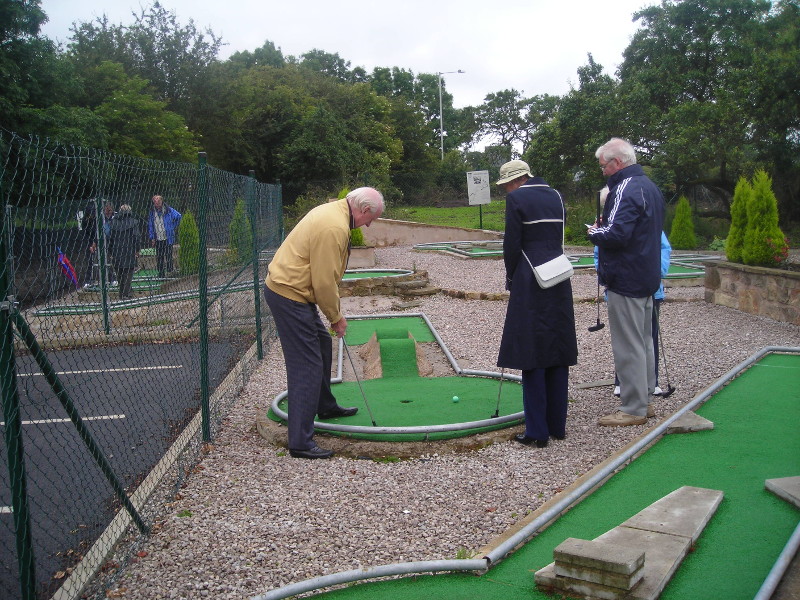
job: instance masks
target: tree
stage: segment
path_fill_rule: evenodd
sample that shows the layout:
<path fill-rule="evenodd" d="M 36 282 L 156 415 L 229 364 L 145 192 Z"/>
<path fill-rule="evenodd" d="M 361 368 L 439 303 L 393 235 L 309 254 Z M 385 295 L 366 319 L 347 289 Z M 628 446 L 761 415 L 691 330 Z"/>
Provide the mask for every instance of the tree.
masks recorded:
<path fill-rule="evenodd" d="M 170 161 L 194 162 L 198 150 L 193 134 L 189 131 L 183 118 L 179 115 L 166 109 L 167 103 L 154 98 L 147 91 L 147 82 L 141 78 L 124 76 L 121 65 L 113 63 L 103 63 L 98 68 L 99 80 L 106 78 L 112 82 L 113 91 L 93 112 L 103 120 L 104 126 L 108 133 L 108 149 L 117 153 Z"/>
<path fill-rule="evenodd" d="M 332 54 L 318 49 L 314 49 L 303 54 L 300 64 L 303 68 L 307 68 L 344 82 L 350 81 L 350 62 L 343 59 L 336 53 Z"/>
<path fill-rule="evenodd" d="M 490 93 L 485 97 L 484 104 L 477 109 L 476 119 L 479 126 L 479 133 L 485 137 L 490 137 L 496 140 L 496 145 L 513 147 L 521 147 L 528 137 L 527 132 L 528 124 L 524 117 L 530 104 L 530 100 L 523 97 L 521 93 L 514 89 L 507 89 L 494 93 Z M 517 150 L 512 150 L 513 155 L 518 155 Z"/>
<path fill-rule="evenodd" d="M 698 184 L 722 191 L 721 197 L 727 198 L 732 190 L 743 159 L 742 150 L 748 146 L 747 135 L 752 107 L 743 95 L 743 82 L 752 77 L 753 51 L 763 23 L 769 13 L 771 3 L 766 0 L 687 0 L 680 2 L 666 0 L 660 4 L 646 8 L 633 15 L 643 23 L 624 52 L 624 60 L 619 69 L 621 101 L 630 115 L 637 115 L 628 137 L 639 148 L 651 156 L 655 180 L 674 184 L 679 191 Z"/>
<path fill-rule="evenodd" d="M 178 261 L 180 274 L 184 276 L 194 274 L 199 272 L 199 255 L 200 251 L 199 240 L 199 230 L 194 216 L 191 211 L 185 211 L 181 219 L 178 230 Z"/>
<path fill-rule="evenodd" d="M 669 238 L 670 243 L 673 248 L 678 249 L 688 250 L 696 248 L 697 244 L 692 217 L 692 213 L 690 204 L 685 196 L 681 196 L 678 202 L 673 220 Z"/>
<path fill-rule="evenodd" d="M 735 262 L 743 262 L 743 256 L 744 238 L 747 225 L 747 209 L 753 192 L 752 187 L 745 177 L 740 177 L 735 189 L 731 206 L 731 224 L 725 244 L 726 257 L 728 261 Z"/>
<path fill-rule="evenodd" d="M 755 173 L 752 182 L 752 194 L 747 205 L 747 226 L 745 232 L 742 256 L 744 264 L 753 265 L 773 266 L 786 259 L 787 244 L 783 233 L 778 224 L 778 217 L 777 200 L 772 190 L 772 180 L 765 171 L 760 170 Z"/>
<path fill-rule="evenodd" d="M 252 259 L 253 247 L 253 240 L 251 222 L 248 216 L 244 199 L 239 199 L 235 206 L 234 213 L 229 228 L 229 251 L 232 261 L 237 264 L 244 264 Z"/>

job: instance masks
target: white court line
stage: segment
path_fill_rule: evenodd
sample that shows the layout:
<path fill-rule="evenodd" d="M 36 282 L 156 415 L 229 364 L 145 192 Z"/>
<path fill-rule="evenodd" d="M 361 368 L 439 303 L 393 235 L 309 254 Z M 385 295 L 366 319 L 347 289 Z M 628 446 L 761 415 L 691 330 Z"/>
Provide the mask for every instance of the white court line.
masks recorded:
<path fill-rule="evenodd" d="M 124 368 L 95 369 L 89 370 L 63 371 L 56 372 L 56 375 L 67 375 L 80 374 L 122 372 L 145 371 L 152 370 L 175 369 L 183 368 L 183 365 L 169 365 L 165 366 L 136 367 Z M 44 374 L 40 372 L 36 372 L 34 373 L 18 373 L 18 377 L 24 377 L 41 376 Z"/>
<path fill-rule="evenodd" d="M 45 424 L 53 424 L 68 423 L 72 420 L 68 418 L 59 418 L 55 419 L 25 420 L 21 422 L 22 425 Z M 118 414 L 116 415 L 108 415 L 84 417 L 80 420 L 84 421 L 107 420 L 123 419 L 126 418 L 126 414 Z M 0 426 L 5 426 L 5 422 L 0 422 Z"/>

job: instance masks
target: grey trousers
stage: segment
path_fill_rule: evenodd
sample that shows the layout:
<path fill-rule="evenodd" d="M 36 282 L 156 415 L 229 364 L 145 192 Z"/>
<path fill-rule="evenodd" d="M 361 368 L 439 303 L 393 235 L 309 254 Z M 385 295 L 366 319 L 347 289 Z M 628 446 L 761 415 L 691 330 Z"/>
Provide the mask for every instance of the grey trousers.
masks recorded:
<path fill-rule="evenodd" d="M 608 314 L 615 367 L 620 384 L 621 411 L 633 415 L 645 417 L 650 396 L 656 385 L 654 350 L 652 334 L 653 304 L 653 297 L 633 298 L 620 295 L 609 290 L 607 294 Z"/>
<path fill-rule="evenodd" d="M 332 337 L 320 318 L 315 304 L 297 302 L 283 297 L 264 286 L 265 298 L 274 318 L 284 356 L 287 374 L 288 394 L 288 447 L 292 450 L 307 450 L 315 446 L 313 439 L 315 416 L 319 413 L 332 412 L 337 405 L 330 386 L 332 356 Z"/>

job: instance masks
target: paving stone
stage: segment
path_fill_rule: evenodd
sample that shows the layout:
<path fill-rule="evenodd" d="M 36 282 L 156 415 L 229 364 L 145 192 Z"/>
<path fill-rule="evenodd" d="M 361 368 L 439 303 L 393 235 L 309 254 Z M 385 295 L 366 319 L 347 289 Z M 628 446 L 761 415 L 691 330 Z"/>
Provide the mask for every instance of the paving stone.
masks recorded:
<path fill-rule="evenodd" d="M 706 525 L 715 512 L 724 495 L 721 491 L 685 486 L 674 491 L 621 524 L 622 526 L 688 537 L 695 542 Z"/>
<path fill-rule="evenodd" d="M 685 433 L 689 433 L 699 431 L 714 429 L 714 423 L 690 411 L 684 414 L 669 425 L 666 434 Z"/>
<path fill-rule="evenodd" d="M 799 508 L 800 508 L 800 476 L 771 479 L 765 480 L 765 488 L 779 497 Z"/>

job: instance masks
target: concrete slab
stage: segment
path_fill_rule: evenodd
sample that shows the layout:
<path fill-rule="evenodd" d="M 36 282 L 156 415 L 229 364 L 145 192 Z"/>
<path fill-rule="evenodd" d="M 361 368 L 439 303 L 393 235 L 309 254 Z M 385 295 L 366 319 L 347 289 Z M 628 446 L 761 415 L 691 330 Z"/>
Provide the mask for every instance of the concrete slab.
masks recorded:
<path fill-rule="evenodd" d="M 621 526 L 687 537 L 694 543 L 716 510 L 723 497 L 722 491 L 685 486 L 674 491 L 621 524 Z"/>
<path fill-rule="evenodd" d="M 626 555 L 644 553 L 643 579 L 629 592 L 600 583 L 557 574 L 555 561 L 535 573 L 535 583 L 541 587 L 588 598 L 599 598 L 613 600 L 628 598 L 651 600 L 658 598 L 718 507 L 723 497 L 721 491 L 686 486 L 674 491 L 615 528 L 594 539 L 608 549 L 618 548 Z"/>
<path fill-rule="evenodd" d="M 765 480 L 765 488 L 779 497 L 799 508 L 800 508 L 800 476 L 771 479 Z"/>
<path fill-rule="evenodd" d="M 667 434 L 684 433 L 688 433 L 705 430 L 710 430 L 714 428 L 714 423 L 690 411 L 681 416 L 669 425 L 666 432 Z"/>
<path fill-rule="evenodd" d="M 644 556 L 642 552 L 627 548 L 622 548 L 597 540 L 590 541 L 573 538 L 568 538 L 554 549 L 554 559 L 559 563 L 598 569 L 626 575 L 630 575 L 641 567 L 644 562 Z"/>

